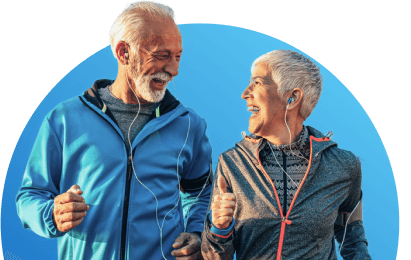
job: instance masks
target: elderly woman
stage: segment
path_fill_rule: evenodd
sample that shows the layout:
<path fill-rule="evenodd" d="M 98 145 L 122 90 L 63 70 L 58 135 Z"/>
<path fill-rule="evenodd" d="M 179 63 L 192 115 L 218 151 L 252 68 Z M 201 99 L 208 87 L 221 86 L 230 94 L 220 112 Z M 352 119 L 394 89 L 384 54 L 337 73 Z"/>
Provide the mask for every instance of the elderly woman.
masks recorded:
<path fill-rule="evenodd" d="M 208 216 L 205 221 L 202 243 L 202 251 L 204 259 L 233 259 L 235 253 L 237 260 L 248 259 L 299 259 L 337 259 L 334 238 L 340 243 L 340 252 L 344 259 L 372 259 L 368 253 L 362 219 L 361 193 L 361 169 L 359 160 L 353 153 L 337 148 L 337 144 L 326 135 L 313 128 L 303 124 L 318 102 L 322 88 L 322 79 L 318 67 L 306 57 L 293 51 L 278 50 L 266 54 L 260 57 L 253 63 L 251 80 L 241 97 L 246 100 L 248 109 L 252 113 L 249 119 L 249 130 L 252 136 L 246 136 L 232 148 L 220 155 L 214 182 L 213 195 Z"/>

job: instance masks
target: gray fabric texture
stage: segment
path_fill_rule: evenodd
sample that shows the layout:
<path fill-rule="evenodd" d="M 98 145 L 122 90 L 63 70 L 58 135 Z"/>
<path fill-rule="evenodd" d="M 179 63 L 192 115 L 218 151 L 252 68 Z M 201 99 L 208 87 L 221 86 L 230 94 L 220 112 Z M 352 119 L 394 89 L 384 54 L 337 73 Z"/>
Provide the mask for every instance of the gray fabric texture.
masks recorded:
<path fill-rule="evenodd" d="M 148 121 L 150 116 L 157 107 L 158 107 L 159 103 L 140 104 L 140 111 L 137 118 L 134 122 L 130 130 L 130 140 L 128 136 L 129 129 L 131 124 L 135 118 L 139 109 L 139 104 L 128 104 L 117 98 L 112 95 L 109 90 L 109 87 L 97 89 L 102 100 L 110 110 L 115 118 L 120 129 L 124 137 L 124 139 L 128 152 L 130 148 L 129 139 L 131 143 L 132 143 L 138 134 L 144 127 Z"/>
<path fill-rule="evenodd" d="M 268 142 L 268 141 L 262 144 L 262 148 L 259 154 L 260 155 L 261 163 L 273 182 L 277 191 L 283 211 L 286 212 L 290 206 L 296 192 L 303 178 L 308 166 L 309 152 L 309 137 L 307 128 L 303 125 L 303 130 L 300 135 L 299 139 L 295 143 L 284 145 L 274 145 Z"/>
<path fill-rule="evenodd" d="M 286 226 L 282 254 L 282 260 L 297 259 L 337 259 L 334 238 L 336 231 L 341 239 L 341 230 L 335 230 L 334 223 L 339 212 L 351 212 L 361 197 L 361 168 L 359 160 L 353 153 L 337 148 L 337 144 L 331 140 L 327 141 L 323 139 L 324 135 L 313 128 L 307 127 L 309 134 L 320 139 L 312 140 L 312 163 L 305 181 L 301 188 L 288 219 L 293 222 Z M 202 239 L 202 252 L 205 259 L 233 259 L 235 253 L 237 260 L 266 259 L 276 259 L 281 227 L 281 217 L 271 181 L 265 174 L 259 158 L 259 153 L 267 140 L 262 138 L 254 139 L 246 137 L 232 148 L 220 155 L 214 182 L 212 198 L 220 192 L 216 184 L 219 175 L 223 175 L 228 183 L 228 192 L 233 192 L 236 196 L 237 202 L 234 214 L 235 224 L 233 233 L 227 238 L 220 237 L 210 232 L 211 224 L 210 219 L 206 217 Z M 348 226 L 344 247 L 357 248 L 362 251 L 342 249 L 342 253 L 349 252 L 343 259 L 370 259 L 368 252 L 362 221 L 355 221 Z M 353 234 L 352 229 L 359 232 Z M 363 258 L 355 258 L 361 254 Z"/>

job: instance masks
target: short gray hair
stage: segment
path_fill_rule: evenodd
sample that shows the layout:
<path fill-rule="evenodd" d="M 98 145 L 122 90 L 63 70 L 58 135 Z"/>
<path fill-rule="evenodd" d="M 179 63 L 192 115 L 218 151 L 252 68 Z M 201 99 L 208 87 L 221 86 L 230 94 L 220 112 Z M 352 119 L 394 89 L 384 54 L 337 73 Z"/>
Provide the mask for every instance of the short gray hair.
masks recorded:
<path fill-rule="evenodd" d="M 112 52 L 117 59 L 115 48 L 119 41 L 123 41 L 129 45 L 133 51 L 137 51 L 145 29 L 145 23 L 148 18 L 154 18 L 165 21 L 165 20 L 170 19 L 174 22 L 174 13 L 172 9 L 165 5 L 158 3 L 146 1 L 131 3 L 116 19 L 110 31 L 110 41 Z"/>
<path fill-rule="evenodd" d="M 251 73 L 257 65 L 261 63 L 266 65 L 271 72 L 272 79 L 278 87 L 278 93 L 283 99 L 284 96 L 295 88 L 300 88 L 304 93 L 300 109 L 300 114 L 304 120 L 308 118 L 318 102 L 322 91 L 322 78 L 318 66 L 308 58 L 296 52 L 288 50 L 276 50 L 267 53 L 261 56 L 254 61 L 251 69 Z"/>

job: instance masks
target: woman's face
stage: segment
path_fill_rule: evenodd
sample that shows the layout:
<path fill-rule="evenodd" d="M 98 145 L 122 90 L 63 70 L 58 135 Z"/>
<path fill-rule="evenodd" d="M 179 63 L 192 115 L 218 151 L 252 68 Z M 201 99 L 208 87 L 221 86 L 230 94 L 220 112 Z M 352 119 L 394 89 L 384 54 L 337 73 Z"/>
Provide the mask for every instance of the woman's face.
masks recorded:
<path fill-rule="evenodd" d="M 241 97 L 247 101 L 248 111 L 251 111 L 252 113 L 249 119 L 249 131 L 259 136 L 265 137 L 272 134 L 275 126 L 277 123 L 283 124 L 284 120 L 286 105 L 286 100 L 284 100 L 279 96 L 277 91 L 278 87 L 273 80 L 270 72 L 266 67 L 264 63 L 260 63 L 255 68 L 252 74 L 249 86 L 245 90 Z"/>

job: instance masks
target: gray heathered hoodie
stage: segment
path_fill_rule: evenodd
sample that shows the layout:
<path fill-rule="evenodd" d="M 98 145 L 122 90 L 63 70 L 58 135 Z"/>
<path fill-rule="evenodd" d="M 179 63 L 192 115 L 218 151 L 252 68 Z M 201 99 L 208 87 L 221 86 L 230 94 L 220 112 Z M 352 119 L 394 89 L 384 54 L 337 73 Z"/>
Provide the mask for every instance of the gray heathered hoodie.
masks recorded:
<path fill-rule="evenodd" d="M 337 144 L 313 128 L 307 127 L 310 134 L 312 159 L 307 176 L 296 198 L 287 222 L 292 221 L 289 225 L 285 224 L 284 239 L 281 256 L 283 260 L 296 259 L 337 259 L 334 237 L 341 243 L 343 228 L 334 225 L 338 212 L 351 212 L 361 197 L 361 168 L 359 160 L 353 153 L 337 148 Z M 278 205 L 272 183 L 259 161 L 258 155 L 262 145 L 266 140 L 262 138 L 256 139 L 247 137 L 232 148 L 220 155 L 215 180 L 220 175 L 224 176 L 228 185 L 228 192 L 233 192 L 236 196 L 237 202 L 234 216 L 235 222 L 234 231 L 229 237 L 220 237 L 210 232 L 211 224 L 210 217 L 206 217 L 202 239 L 202 253 L 205 259 L 232 259 L 235 252 L 237 260 L 266 259 L 276 259 L 279 247 L 281 224 L 281 209 Z M 341 254 L 346 259 L 371 259 L 368 252 L 362 221 L 357 221 L 348 225 L 347 232 Z M 212 198 L 220 192 L 214 181 Z"/>

